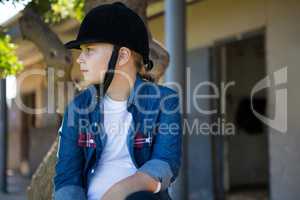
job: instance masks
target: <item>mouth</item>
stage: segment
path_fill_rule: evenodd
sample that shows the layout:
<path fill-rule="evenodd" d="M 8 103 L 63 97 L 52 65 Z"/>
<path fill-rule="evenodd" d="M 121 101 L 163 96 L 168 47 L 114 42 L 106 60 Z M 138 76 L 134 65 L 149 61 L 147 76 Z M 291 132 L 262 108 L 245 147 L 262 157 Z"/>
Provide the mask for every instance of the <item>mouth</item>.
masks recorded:
<path fill-rule="evenodd" d="M 80 69 L 80 70 L 82 73 L 87 72 L 89 71 L 85 69 Z"/>

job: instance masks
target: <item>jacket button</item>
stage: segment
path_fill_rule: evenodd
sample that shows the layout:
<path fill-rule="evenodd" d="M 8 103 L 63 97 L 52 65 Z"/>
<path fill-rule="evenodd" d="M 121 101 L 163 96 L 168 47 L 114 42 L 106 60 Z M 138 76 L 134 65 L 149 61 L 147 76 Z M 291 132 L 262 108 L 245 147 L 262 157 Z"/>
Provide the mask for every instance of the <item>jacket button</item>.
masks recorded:
<path fill-rule="evenodd" d="M 92 175 L 94 173 L 94 169 L 92 169 L 91 171 Z"/>

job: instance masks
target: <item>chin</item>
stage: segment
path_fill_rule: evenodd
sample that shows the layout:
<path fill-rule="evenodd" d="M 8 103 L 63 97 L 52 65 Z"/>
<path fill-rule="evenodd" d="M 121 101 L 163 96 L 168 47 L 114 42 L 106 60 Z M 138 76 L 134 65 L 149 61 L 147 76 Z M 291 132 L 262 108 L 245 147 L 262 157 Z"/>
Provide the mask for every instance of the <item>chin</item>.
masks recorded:
<path fill-rule="evenodd" d="M 90 84 L 90 85 L 93 84 L 100 84 L 104 82 L 101 80 L 88 79 L 84 80 Z"/>

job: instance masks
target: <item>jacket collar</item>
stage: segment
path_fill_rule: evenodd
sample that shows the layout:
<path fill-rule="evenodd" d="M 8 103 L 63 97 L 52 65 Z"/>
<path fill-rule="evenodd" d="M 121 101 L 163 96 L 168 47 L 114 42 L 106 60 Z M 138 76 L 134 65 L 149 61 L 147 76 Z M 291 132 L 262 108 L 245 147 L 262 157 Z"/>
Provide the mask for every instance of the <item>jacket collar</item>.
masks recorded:
<path fill-rule="evenodd" d="M 138 73 L 137 72 L 135 81 L 134 86 L 135 87 L 131 88 L 130 93 L 127 100 L 127 107 L 130 107 L 132 105 L 136 105 L 136 97 L 140 91 L 141 90 L 140 87 L 144 82 L 144 81 L 140 74 Z M 97 103 L 102 102 L 101 100 L 99 101 L 98 102 L 99 98 L 97 94 L 97 87 L 94 85 L 92 85 L 88 87 L 86 91 L 89 91 L 91 95 L 92 99 L 93 102 Z"/>

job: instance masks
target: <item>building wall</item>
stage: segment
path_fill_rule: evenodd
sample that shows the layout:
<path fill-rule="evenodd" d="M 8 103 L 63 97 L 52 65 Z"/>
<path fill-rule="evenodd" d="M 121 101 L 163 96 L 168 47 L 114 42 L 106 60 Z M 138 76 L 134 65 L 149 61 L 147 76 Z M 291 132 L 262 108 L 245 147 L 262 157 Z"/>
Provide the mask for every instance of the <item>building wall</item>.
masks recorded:
<path fill-rule="evenodd" d="M 300 27 L 299 23 L 300 13 L 300 2 L 296 0 L 279 1 L 277 0 L 269 0 L 268 13 L 267 40 L 267 52 L 268 74 L 271 74 L 275 71 L 287 66 L 288 70 L 287 77 L 288 83 L 280 87 L 283 88 L 287 87 L 287 112 L 287 122 L 288 128 L 287 133 L 283 134 L 273 129 L 270 129 L 269 141 L 270 147 L 271 183 L 271 199 L 274 200 L 283 200 L 282 199 L 293 200 L 299 199 L 300 193 L 299 187 L 300 181 L 300 157 L 299 152 L 300 140 L 300 136 L 299 132 L 300 128 L 300 122 L 299 124 L 300 114 L 299 87 L 300 62 L 299 58 L 300 52 Z M 270 112 L 275 112 L 274 108 L 276 103 L 273 94 L 269 93 L 271 101 L 269 105 Z M 282 113 L 277 113 L 275 114 L 282 116 Z"/>
<path fill-rule="evenodd" d="M 191 80 L 192 85 L 196 85 L 197 83 L 210 80 L 210 65 L 209 61 L 210 57 L 208 48 L 213 46 L 214 42 L 230 37 L 239 37 L 241 33 L 259 29 L 265 25 L 266 21 L 264 1 L 258 0 L 247 1 L 217 0 L 205 0 L 192 4 L 187 7 L 187 17 L 186 21 L 187 31 L 187 48 L 188 60 L 187 67 L 190 67 L 192 73 Z M 214 199 L 213 188 L 213 181 L 211 153 L 212 146 L 210 137 L 206 135 L 197 135 L 193 134 L 189 137 L 188 152 L 189 152 L 188 173 L 189 180 L 188 183 L 189 199 Z M 156 39 L 163 43 L 165 42 L 164 34 L 164 15 L 150 21 L 149 26 L 154 37 Z M 194 108 L 188 116 L 189 123 L 192 124 L 196 118 L 202 123 L 209 122 L 208 116 L 203 116 L 196 113 Z M 200 104 L 204 109 L 209 106 L 209 102 L 207 101 Z M 201 91 L 204 93 L 208 93 L 208 91 Z"/>
<path fill-rule="evenodd" d="M 217 40 L 233 36 L 237 36 L 241 33 L 247 32 L 265 26 L 267 19 L 266 12 L 266 5 L 265 1 L 259 0 L 253 0 L 249 1 L 241 0 L 204 0 L 197 3 L 192 4 L 187 7 L 187 45 L 188 49 L 193 49 L 199 47 L 203 47 L 211 45 Z M 154 37 L 156 39 L 163 43 L 164 43 L 164 16 L 152 19 L 149 23 L 149 26 Z"/>
<path fill-rule="evenodd" d="M 239 38 L 242 33 L 250 32 L 265 27 L 266 29 L 266 46 L 267 74 L 271 74 L 275 71 L 285 66 L 288 66 L 288 81 L 287 85 L 288 91 L 287 101 L 288 109 L 288 131 L 284 134 L 270 128 L 269 133 L 270 177 L 271 200 L 283 199 L 294 200 L 299 198 L 300 194 L 299 186 L 300 180 L 300 161 L 299 150 L 300 143 L 299 124 L 298 119 L 300 119 L 300 104 L 298 91 L 300 68 L 299 69 L 300 31 L 299 21 L 300 15 L 300 2 L 296 0 L 253 0 L 249 1 L 237 0 L 204 0 L 187 7 L 187 46 L 189 50 L 213 45 L 216 41 L 232 37 Z M 164 44 L 164 17 L 160 16 L 150 21 L 149 25 L 154 37 Z M 269 113 L 274 113 L 275 98 L 273 92 L 269 89 Z M 276 114 L 282 115 L 281 112 Z"/>
<path fill-rule="evenodd" d="M 13 100 L 11 107 L 8 110 L 8 115 L 9 119 L 8 124 L 9 129 L 8 136 L 8 162 L 7 164 L 9 169 L 18 169 L 19 166 L 21 161 L 21 148 L 20 141 L 21 133 L 20 135 L 21 127 L 21 121 L 20 110 L 19 112 L 16 104 Z M 13 122 L 15 123 L 10 123 Z"/>
<path fill-rule="evenodd" d="M 209 200 L 213 200 L 213 182 L 212 177 L 213 173 L 211 149 L 211 138 L 207 130 L 203 130 L 198 127 L 201 125 L 210 124 L 210 115 L 199 113 L 199 108 L 202 110 L 210 110 L 210 104 L 209 99 L 202 98 L 197 99 L 195 105 L 194 102 L 193 93 L 202 94 L 208 94 L 210 87 L 199 87 L 199 83 L 205 82 L 210 80 L 209 51 L 208 47 L 207 48 L 195 49 L 188 52 L 187 60 L 189 68 L 189 79 L 188 77 L 190 87 L 189 88 L 190 97 L 187 101 L 189 105 L 186 117 L 187 117 L 188 127 L 185 133 L 189 135 L 188 156 L 188 178 L 189 176 L 188 184 L 189 200 L 195 200 L 202 199 Z"/>
<path fill-rule="evenodd" d="M 8 154 L 8 169 L 19 171 L 22 158 L 21 154 L 25 151 L 21 146 L 24 144 L 23 138 L 28 136 L 28 145 L 27 149 L 28 153 L 28 163 L 32 174 L 35 171 L 44 156 L 48 151 L 56 136 L 59 123 L 58 115 L 50 113 L 36 114 L 29 117 L 33 119 L 33 123 L 25 122 L 21 117 L 21 109 L 23 108 L 16 104 L 16 99 L 13 99 L 13 106 L 9 109 L 8 113 L 10 120 L 9 119 Z M 31 75 L 27 73 L 31 70 L 40 70 L 44 69 L 44 63 L 37 63 L 31 66 L 27 66 L 24 71 L 17 76 L 18 86 L 21 86 L 17 90 L 24 104 L 30 108 L 40 109 L 46 107 L 48 102 L 47 89 L 47 80 L 45 76 L 37 75 Z M 31 94 L 34 94 L 34 105 L 29 105 L 24 102 L 24 97 Z M 22 123 L 25 123 L 28 129 L 27 133 L 23 128 Z M 23 75 L 28 74 L 28 77 Z"/>

